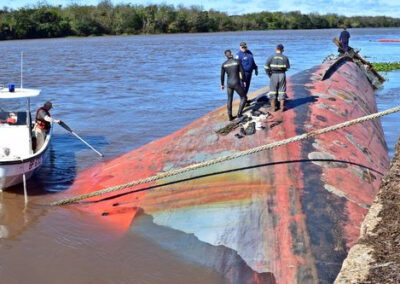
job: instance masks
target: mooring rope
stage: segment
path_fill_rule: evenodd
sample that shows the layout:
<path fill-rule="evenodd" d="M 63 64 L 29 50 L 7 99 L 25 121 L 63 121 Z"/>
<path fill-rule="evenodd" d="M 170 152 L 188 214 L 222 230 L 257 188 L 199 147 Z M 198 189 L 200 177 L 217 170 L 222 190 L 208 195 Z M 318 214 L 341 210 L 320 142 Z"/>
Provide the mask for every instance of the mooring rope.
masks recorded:
<path fill-rule="evenodd" d="M 57 206 L 55 205 L 64 205 L 85 199 L 106 194 L 142 184 L 148 183 L 169 177 L 192 171 L 196 169 L 207 167 L 213 165 L 227 161 L 236 159 L 241 157 L 268 150 L 291 143 L 304 140 L 315 136 L 334 131 L 360 123 L 371 120 L 400 111 L 400 106 L 365 116 L 352 120 L 348 121 L 324 128 L 306 133 L 296 136 L 278 141 L 239 152 L 233 154 L 194 164 L 178 169 L 176 169 L 154 175 L 150 177 L 111 187 L 85 194 L 53 202 L 49 205 Z"/>

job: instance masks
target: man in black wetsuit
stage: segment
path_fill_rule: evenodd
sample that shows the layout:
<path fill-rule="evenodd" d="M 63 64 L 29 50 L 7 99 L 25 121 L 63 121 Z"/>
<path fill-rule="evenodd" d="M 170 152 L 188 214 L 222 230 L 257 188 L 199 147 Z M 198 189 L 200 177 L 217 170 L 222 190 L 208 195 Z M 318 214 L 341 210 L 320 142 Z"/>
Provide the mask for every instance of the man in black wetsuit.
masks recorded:
<path fill-rule="evenodd" d="M 239 61 L 233 58 L 231 50 L 226 50 L 225 55 L 227 59 L 221 66 L 221 89 L 224 90 L 225 88 L 224 81 L 225 83 L 225 73 L 227 73 L 227 91 L 228 99 L 227 103 L 228 115 L 230 121 L 234 120 L 233 119 L 232 112 L 232 106 L 233 94 L 235 90 L 241 98 L 237 117 L 241 117 L 245 105 L 247 100 L 247 97 L 244 89 L 242 88 L 241 83 L 242 81 L 244 88 L 246 85 L 245 80 L 245 76 L 243 68 Z"/>

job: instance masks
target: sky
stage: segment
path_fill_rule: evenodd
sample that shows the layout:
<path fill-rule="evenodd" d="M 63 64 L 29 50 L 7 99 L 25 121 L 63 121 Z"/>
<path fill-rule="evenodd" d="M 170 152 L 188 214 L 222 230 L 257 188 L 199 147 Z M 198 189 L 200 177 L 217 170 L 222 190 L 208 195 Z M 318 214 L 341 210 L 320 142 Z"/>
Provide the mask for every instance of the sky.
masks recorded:
<path fill-rule="evenodd" d="M 135 5 L 140 4 L 144 5 L 151 4 L 171 4 L 176 6 L 180 4 L 187 6 L 196 5 L 201 6 L 206 10 L 212 9 L 228 13 L 229 15 L 233 15 L 265 11 L 300 11 L 303 13 L 317 13 L 321 14 L 334 13 L 347 16 L 360 15 L 374 16 L 379 15 L 383 16 L 400 17 L 400 0 L 313 0 L 282 0 L 278 1 L 268 0 L 236 0 L 232 1 L 204 0 L 146 0 L 142 1 L 132 0 L 111 0 L 112 4 L 129 3 Z M 94 5 L 98 4 L 99 0 L 47 0 L 46 3 L 52 5 L 59 5 L 66 6 L 73 3 L 84 5 Z M 40 2 L 39 1 L 19 0 L 0 0 L 0 7 L 6 6 L 15 9 Z"/>

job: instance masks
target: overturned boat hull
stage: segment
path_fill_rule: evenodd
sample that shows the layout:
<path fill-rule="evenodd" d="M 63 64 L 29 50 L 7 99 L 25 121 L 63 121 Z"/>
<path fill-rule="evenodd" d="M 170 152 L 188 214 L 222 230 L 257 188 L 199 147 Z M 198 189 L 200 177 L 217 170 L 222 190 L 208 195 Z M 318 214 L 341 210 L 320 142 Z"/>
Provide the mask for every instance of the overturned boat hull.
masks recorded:
<path fill-rule="evenodd" d="M 359 237 L 359 227 L 378 189 L 380 178 L 388 166 L 388 155 L 380 120 L 375 120 L 297 143 L 287 145 L 163 180 L 149 185 L 136 187 L 94 198 L 75 207 L 95 214 L 107 224 L 122 232 L 135 231 L 189 262 L 217 270 L 232 283 L 300 283 L 333 282 L 349 249 Z M 214 132 L 226 124 L 226 106 L 221 107 L 173 134 L 143 146 L 120 157 L 80 173 L 66 196 L 86 193 L 150 176 L 162 172 L 280 140 L 369 114 L 377 111 L 373 89 L 362 69 L 350 60 L 337 64 L 334 71 L 322 81 L 325 73 L 334 62 L 329 62 L 292 76 L 288 81 L 287 111 L 274 113 L 264 123 L 265 129 L 259 130 L 253 135 L 237 139 L 234 132 L 222 137 Z M 266 93 L 265 88 L 254 95 Z"/>

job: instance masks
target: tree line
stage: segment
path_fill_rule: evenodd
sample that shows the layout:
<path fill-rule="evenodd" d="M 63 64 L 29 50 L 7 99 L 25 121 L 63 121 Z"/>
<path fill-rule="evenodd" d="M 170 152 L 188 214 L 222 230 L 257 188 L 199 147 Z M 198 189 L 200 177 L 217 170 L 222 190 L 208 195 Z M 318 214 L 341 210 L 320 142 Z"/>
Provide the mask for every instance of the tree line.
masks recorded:
<path fill-rule="evenodd" d="M 96 5 L 81 5 L 73 4 L 66 7 L 45 5 L 38 5 L 34 7 L 26 7 L 15 10 L 6 8 L 0 9 L 0 40 L 14 39 L 46 38 L 72 36 L 143 34 L 211 32 L 280 29 L 309 29 L 338 28 L 345 26 L 350 28 L 375 27 L 400 27 L 400 19 L 383 16 L 370 17 L 364 16 L 347 17 L 334 14 L 321 15 L 317 14 L 303 14 L 297 11 L 284 13 L 280 12 L 263 12 L 232 16 L 213 10 L 205 11 L 200 7 L 190 7 L 167 5 L 139 5 L 123 4 L 113 5 L 110 0 L 105 0 Z"/>

